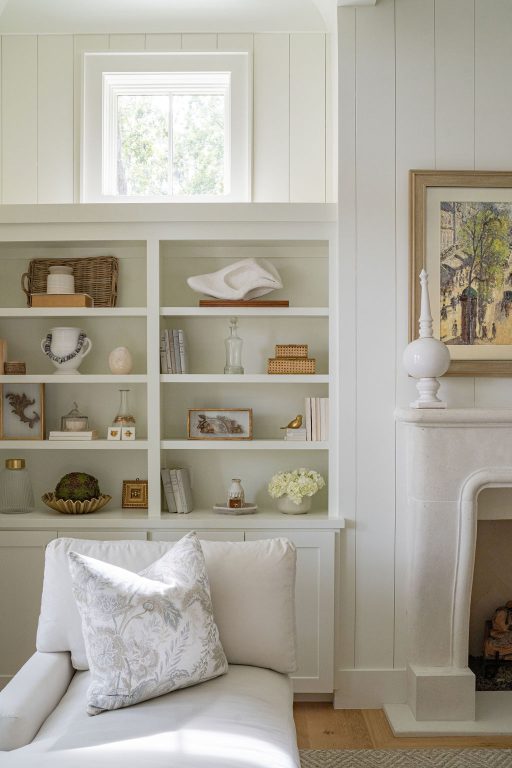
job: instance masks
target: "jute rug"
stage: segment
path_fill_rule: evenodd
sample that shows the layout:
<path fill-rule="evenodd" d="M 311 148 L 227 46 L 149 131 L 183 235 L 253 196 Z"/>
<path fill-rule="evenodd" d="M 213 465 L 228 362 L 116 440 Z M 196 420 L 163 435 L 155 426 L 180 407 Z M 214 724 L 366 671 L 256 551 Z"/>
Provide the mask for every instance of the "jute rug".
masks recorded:
<path fill-rule="evenodd" d="M 402 749 L 398 750 L 300 750 L 301 768 L 512 768 L 512 749 Z"/>

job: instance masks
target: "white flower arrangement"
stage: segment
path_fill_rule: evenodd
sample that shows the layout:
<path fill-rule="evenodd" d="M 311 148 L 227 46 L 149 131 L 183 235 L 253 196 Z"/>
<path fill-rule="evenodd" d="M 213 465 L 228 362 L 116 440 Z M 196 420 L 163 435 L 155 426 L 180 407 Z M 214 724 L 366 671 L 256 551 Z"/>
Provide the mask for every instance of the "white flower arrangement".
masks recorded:
<path fill-rule="evenodd" d="M 285 495 L 294 503 L 298 505 L 302 502 L 303 498 L 312 496 L 325 486 L 325 480 L 318 472 L 304 468 L 300 468 L 290 471 L 283 471 L 276 474 L 271 478 L 268 487 L 268 491 L 271 497 L 275 498 L 279 498 Z"/>

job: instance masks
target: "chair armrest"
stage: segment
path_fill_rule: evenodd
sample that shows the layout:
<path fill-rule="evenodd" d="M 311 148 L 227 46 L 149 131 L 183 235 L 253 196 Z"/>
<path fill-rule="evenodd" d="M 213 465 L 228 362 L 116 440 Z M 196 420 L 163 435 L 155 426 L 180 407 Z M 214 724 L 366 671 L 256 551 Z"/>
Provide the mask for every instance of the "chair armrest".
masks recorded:
<path fill-rule="evenodd" d="M 25 664 L 0 693 L 0 750 L 12 750 L 26 745 L 30 743 L 46 719 L 57 705 L 67 689 L 74 673 L 68 652 L 48 653 L 36 652 Z"/>

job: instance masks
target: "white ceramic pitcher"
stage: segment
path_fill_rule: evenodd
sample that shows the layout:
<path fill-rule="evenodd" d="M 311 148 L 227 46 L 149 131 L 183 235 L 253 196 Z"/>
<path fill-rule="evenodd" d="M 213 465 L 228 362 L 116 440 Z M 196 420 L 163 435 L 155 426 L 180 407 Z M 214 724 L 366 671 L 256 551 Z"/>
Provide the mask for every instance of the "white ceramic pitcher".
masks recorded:
<path fill-rule="evenodd" d="M 56 368 L 55 374 L 59 375 L 68 374 L 79 374 L 78 368 L 87 354 L 92 350 L 92 343 L 83 330 L 75 327 L 58 327 L 50 329 L 48 334 L 41 342 L 41 349 L 50 359 Z"/>

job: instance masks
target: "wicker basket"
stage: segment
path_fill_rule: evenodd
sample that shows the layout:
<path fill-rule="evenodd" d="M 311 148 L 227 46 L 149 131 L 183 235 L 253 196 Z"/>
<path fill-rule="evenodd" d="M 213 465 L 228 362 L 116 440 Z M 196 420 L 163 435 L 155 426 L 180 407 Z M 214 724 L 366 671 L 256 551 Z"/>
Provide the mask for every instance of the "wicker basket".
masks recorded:
<path fill-rule="evenodd" d="M 308 344 L 290 344 L 286 345 L 282 344 L 275 345 L 275 358 L 308 358 Z"/>
<path fill-rule="evenodd" d="M 31 307 L 31 294 L 46 293 L 47 281 L 49 267 L 59 265 L 72 266 L 75 283 L 75 293 L 89 294 L 93 299 L 95 307 L 115 307 L 117 302 L 117 291 L 119 268 L 119 260 L 112 256 L 98 256 L 73 259 L 34 259 L 30 261 L 28 272 L 22 274 L 21 285 L 23 290 L 27 297 L 27 305 Z"/>
<path fill-rule="evenodd" d="M 307 358 L 272 358 L 268 360 L 268 374 L 315 374 L 316 370 L 316 360 Z"/>

